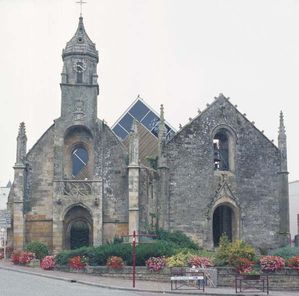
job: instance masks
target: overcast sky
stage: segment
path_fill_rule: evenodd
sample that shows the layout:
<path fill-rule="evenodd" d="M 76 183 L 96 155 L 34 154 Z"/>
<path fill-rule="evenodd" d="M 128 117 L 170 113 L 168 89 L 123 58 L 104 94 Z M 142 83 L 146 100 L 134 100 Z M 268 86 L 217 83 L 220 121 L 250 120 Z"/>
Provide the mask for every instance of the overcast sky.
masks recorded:
<path fill-rule="evenodd" d="M 280 109 L 284 111 L 288 142 L 289 181 L 299 179 L 298 153 L 299 137 L 298 129 L 299 31 L 299 0 L 163 0 L 88 0 L 83 7 L 84 24 L 89 37 L 95 42 L 99 53 L 98 69 L 100 89 L 98 100 L 98 117 L 105 120 L 111 126 L 139 94 L 157 112 L 161 103 L 165 105 L 165 118 L 176 128 L 187 123 L 190 117 L 196 117 L 198 108 L 202 110 L 221 93 L 230 98 L 231 102 L 254 123 L 271 140 L 277 141 Z M 60 114 L 60 75 L 62 68 L 61 52 L 76 30 L 81 7 L 72 0 L 0 0 L 1 21 L 0 32 L 0 84 L 1 98 L 0 121 L 1 146 L 0 163 L 0 186 L 6 185 L 8 180 L 12 179 L 16 153 L 16 140 L 19 123 L 25 121 L 29 148 L 33 145 Z"/>

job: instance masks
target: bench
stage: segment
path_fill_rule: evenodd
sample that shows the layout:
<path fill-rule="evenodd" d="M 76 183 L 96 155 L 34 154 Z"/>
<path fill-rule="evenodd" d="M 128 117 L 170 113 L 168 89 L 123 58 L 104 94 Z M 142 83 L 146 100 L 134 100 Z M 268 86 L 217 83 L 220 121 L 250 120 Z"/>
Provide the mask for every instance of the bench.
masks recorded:
<path fill-rule="evenodd" d="M 267 296 L 269 293 L 269 282 L 268 275 L 262 275 L 255 277 L 246 276 L 242 275 L 235 275 L 235 289 L 236 293 L 240 292 L 240 293 L 249 288 L 253 288 L 267 293 Z M 242 285 L 243 282 L 243 287 Z"/>
<path fill-rule="evenodd" d="M 184 289 L 197 289 L 205 291 L 205 276 L 204 272 L 199 271 L 195 271 L 191 269 L 187 268 L 171 268 L 171 275 L 170 279 L 171 285 L 171 290 Z"/>

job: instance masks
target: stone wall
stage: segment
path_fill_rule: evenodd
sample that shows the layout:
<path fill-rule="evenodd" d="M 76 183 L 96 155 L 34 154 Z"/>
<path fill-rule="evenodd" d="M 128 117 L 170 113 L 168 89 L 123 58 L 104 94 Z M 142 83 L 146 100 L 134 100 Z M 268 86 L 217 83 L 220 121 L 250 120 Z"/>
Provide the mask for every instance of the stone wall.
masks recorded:
<path fill-rule="evenodd" d="M 52 249 L 52 240 L 53 236 L 52 227 L 52 214 L 53 210 L 52 206 L 53 186 L 53 173 L 54 169 L 53 160 L 54 155 L 53 146 L 53 126 L 48 129 L 30 150 L 27 155 L 27 172 L 25 180 L 24 209 L 25 218 L 24 237 L 24 243 L 26 244 L 32 241 L 37 240 L 47 244 L 50 250 Z"/>
<path fill-rule="evenodd" d="M 269 274 L 269 290 L 290 290 L 299 291 L 299 274 L 297 271 L 286 268 L 284 270 L 277 272 Z M 117 270 L 111 269 L 105 266 L 86 266 L 88 267 L 80 272 L 96 275 L 129 279 L 133 278 L 132 277 L 132 266 L 125 266 L 122 270 Z M 170 282 L 170 268 L 165 268 L 158 272 L 153 272 L 149 271 L 146 267 L 140 266 L 136 266 L 136 279 L 143 280 L 157 281 L 166 282 Z M 234 287 L 235 283 L 235 274 L 234 269 L 230 268 L 222 267 L 217 267 L 217 274 L 215 284 L 218 287 Z M 57 266 L 56 269 L 62 271 L 71 271 L 69 267 L 63 266 Z M 215 268 L 211 269 L 214 270 Z"/>
<path fill-rule="evenodd" d="M 47 245 L 50 250 L 52 250 L 52 219 L 50 219 L 46 218 L 46 215 L 26 215 L 25 222 L 25 245 L 33 241 L 39 241 Z"/>
<path fill-rule="evenodd" d="M 178 132 L 166 146 L 169 170 L 170 228 L 181 230 L 193 237 L 202 245 L 209 248 L 213 247 L 213 212 L 221 199 L 235 208 L 236 224 L 234 239 L 240 238 L 258 247 L 266 248 L 278 246 L 279 222 L 279 184 L 278 173 L 280 169 L 280 156 L 278 148 L 268 139 L 224 97 L 220 96 L 204 111 Z M 230 171 L 224 171 L 214 170 L 214 161 L 213 138 L 218 129 L 226 129 L 231 136 L 230 163 Z"/>
<path fill-rule="evenodd" d="M 128 215 L 128 181 L 127 162 L 128 160 L 126 148 L 124 147 L 113 133 L 109 127 L 101 122 L 98 122 L 98 129 L 96 137 L 96 155 L 95 174 L 101 177 L 103 183 L 102 186 L 103 190 L 102 194 L 103 208 L 103 223 L 104 233 L 103 242 L 110 241 L 116 236 L 122 236 L 127 231 Z"/>
<path fill-rule="evenodd" d="M 269 290 L 290 290 L 299 291 L 299 272 L 295 270 L 288 268 L 283 269 L 283 270 L 271 273 L 268 273 L 269 279 Z M 234 285 L 235 274 L 234 269 L 230 268 L 223 267 L 218 269 L 218 285 L 225 287 L 233 287 Z"/>

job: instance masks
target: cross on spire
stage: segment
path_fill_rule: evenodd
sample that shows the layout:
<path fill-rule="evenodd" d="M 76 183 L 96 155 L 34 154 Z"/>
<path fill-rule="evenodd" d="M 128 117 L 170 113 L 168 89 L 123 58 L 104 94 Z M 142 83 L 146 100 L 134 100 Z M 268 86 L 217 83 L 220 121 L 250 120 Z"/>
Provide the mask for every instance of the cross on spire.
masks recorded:
<path fill-rule="evenodd" d="M 76 2 L 78 4 L 80 4 L 80 17 L 82 17 L 82 5 L 88 3 L 86 2 L 85 2 L 81 0 Z"/>

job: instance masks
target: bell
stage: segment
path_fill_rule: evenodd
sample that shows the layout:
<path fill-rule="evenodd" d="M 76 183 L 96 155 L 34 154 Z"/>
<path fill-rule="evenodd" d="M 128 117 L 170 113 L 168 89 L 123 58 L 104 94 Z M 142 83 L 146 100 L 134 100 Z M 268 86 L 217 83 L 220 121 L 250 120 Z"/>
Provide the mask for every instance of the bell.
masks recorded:
<path fill-rule="evenodd" d="M 214 162 L 217 163 L 215 162 L 220 162 L 221 158 L 220 160 L 220 154 L 219 149 L 216 143 L 215 142 L 213 146 L 214 150 Z"/>

